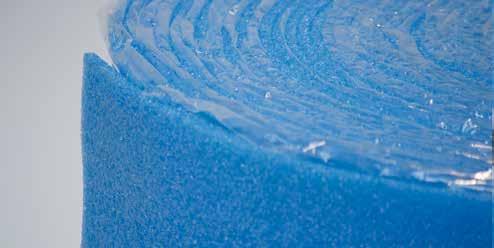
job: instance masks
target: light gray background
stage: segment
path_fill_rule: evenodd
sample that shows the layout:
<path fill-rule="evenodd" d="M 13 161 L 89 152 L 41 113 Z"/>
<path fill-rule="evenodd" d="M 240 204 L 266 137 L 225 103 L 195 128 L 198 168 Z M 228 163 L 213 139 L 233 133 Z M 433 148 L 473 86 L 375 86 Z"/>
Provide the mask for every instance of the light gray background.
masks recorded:
<path fill-rule="evenodd" d="M 80 239 L 82 204 L 82 168 L 80 146 L 80 107 L 83 52 L 94 51 L 108 60 L 104 38 L 103 19 L 113 0 L 2 0 L 0 12 L 0 146 L 0 247 L 80 247 Z"/>

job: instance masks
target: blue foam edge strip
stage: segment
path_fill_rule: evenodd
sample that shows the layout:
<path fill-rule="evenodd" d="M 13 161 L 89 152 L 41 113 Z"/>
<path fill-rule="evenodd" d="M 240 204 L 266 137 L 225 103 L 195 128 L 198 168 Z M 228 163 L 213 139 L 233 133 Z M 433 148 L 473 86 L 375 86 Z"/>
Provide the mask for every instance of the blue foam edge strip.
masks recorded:
<path fill-rule="evenodd" d="M 233 132 L 224 128 L 208 114 L 189 112 L 165 96 L 145 95 L 146 86 L 128 80 L 95 54 L 84 54 L 82 106 L 82 143 L 83 149 L 84 201 L 82 237 L 82 247 L 116 246 L 146 247 L 163 246 L 197 246 L 201 247 L 222 246 L 337 246 L 346 245 L 389 246 L 393 245 L 474 247 L 491 245 L 492 239 L 492 207 L 490 194 L 476 193 L 410 181 L 391 180 L 376 175 L 338 169 L 346 166 L 343 161 L 336 161 L 336 168 L 321 165 L 289 155 L 266 151 L 244 141 Z"/>

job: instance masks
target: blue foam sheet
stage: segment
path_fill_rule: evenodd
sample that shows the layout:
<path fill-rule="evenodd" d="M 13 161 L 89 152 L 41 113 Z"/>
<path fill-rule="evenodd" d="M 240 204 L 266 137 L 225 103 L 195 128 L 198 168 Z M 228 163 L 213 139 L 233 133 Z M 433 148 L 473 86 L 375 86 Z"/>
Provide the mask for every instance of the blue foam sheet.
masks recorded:
<path fill-rule="evenodd" d="M 403 181 L 337 169 L 289 154 L 270 153 L 242 141 L 238 134 L 230 132 L 208 115 L 190 112 L 166 97 L 142 96 L 143 87 L 127 80 L 95 55 L 85 55 L 83 105 L 84 210 L 82 247 L 114 246 L 118 247 L 193 246 L 309 246 L 358 245 L 381 246 L 396 245 L 431 246 L 489 246 L 492 240 L 490 195 L 412 181 Z M 346 166 L 344 161 L 333 161 L 336 167 Z"/>
<path fill-rule="evenodd" d="M 177 0 L 122 0 L 108 19 L 109 51 L 115 66 L 110 66 L 93 54 L 85 54 L 82 120 L 84 175 L 84 210 L 82 247 L 114 246 L 146 247 L 285 246 L 365 246 L 468 247 L 489 246 L 492 241 L 492 159 L 493 39 L 494 30 L 491 1 L 479 1 L 373 1 Z"/>

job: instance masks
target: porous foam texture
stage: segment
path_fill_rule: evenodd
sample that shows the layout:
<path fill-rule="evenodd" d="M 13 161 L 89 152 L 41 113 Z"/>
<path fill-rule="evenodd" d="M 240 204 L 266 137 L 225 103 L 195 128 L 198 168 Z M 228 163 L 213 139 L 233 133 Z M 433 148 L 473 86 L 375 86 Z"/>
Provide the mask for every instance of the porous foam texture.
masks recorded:
<path fill-rule="evenodd" d="M 494 55 L 492 1 L 409 1 L 249 0 L 121 0 L 108 19 L 109 52 L 115 66 L 110 66 L 91 53 L 85 56 L 83 104 L 84 211 L 83 246 L 186 246 L 309 246 L 489 246 L 492 240 L 492 114 Z"/>
<path fill-rule="evenodd" d="M 239 134 L 228 130 L 219 122 L 207 114 L 188 111 L 165 95 L 142 94 L 149 89 L 128 80 L 94 54 L 87 54 L 84 60 L 83 125 L 84 190 L 83 247 L 148 247 L 275 246 L 387 246 L 391 245 L 477 247 L 490 245 L 492 239 L 491 194 L 414 181 L 391 179 L 366 173 L 348 172 L 337 168 L 346 167 L 345 161 L 331 161 L 335 166 L 321 165 L 317 160 L 303 159 L 294 154 L 268 152 L 244 141 Z"/>

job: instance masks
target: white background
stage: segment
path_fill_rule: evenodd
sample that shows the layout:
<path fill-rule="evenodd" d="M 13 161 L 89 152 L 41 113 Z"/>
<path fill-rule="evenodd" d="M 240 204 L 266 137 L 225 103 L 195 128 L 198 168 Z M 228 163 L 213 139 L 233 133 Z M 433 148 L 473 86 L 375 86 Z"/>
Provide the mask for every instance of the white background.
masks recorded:
<path fill-rule="evenodd" d="M 113 1 L 105 0 L 78 1 L 70 0 L 23 0 L 9 1 L 3 0 L 0 10 L 0 144 L 0 247 L 80 247 L 80 240 L 82 205 L 82 171 L 80 137 L 80 107 L 83 52 L 94 51 L 108 61 L 104 36 L 104 17 Z"/>

